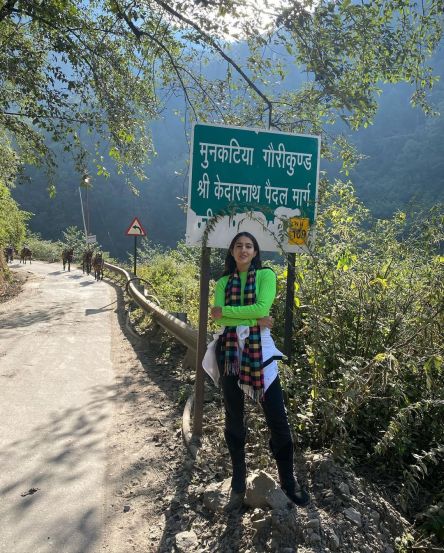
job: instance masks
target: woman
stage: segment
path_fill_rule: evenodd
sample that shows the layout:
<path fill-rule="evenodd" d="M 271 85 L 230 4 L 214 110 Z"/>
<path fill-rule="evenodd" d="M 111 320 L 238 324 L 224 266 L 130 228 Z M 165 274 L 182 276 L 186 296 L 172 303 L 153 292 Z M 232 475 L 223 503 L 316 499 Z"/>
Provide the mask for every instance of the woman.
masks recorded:
<path fill-rule="evenodd" d="M 282 353 L 277 350 L 270 333 L 273 321 L 269 313 L 276 294 L 276 275 L 270 268 L 262 267 L 258 242 L 249 232 L 241 232 L 233 238 L 226 257 L 224 274 L 216 283 L 214 306 L 211 310 L 211 317 L 224 328 L 214 343 L 225 407 L 225 438 L 232 462 L 231 492 L 243 498 L 246 487 L 245 441 L 246 431 L 244 424 L 244 394 L 261 403 L 271 435 L 270 448 L 277 464 L 281 488 L 296 505 L 306 505 L 309 500 L 308 494 L 300 488 L 294 475 L 293 464 L 293 444 L 279 379 L 276 359 L 282 359 Z M 203 366 L 208 371 L 208 354 Z"/>

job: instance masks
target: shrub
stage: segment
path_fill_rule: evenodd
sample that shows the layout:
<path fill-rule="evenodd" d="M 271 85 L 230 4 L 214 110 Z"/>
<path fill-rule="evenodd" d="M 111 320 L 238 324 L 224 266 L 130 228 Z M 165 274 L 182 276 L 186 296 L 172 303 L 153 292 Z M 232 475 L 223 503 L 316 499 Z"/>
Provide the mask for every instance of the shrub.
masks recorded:
<path fill-rule="evenodd" d="M 28 232 L 26 239 L 26 243 L 32 252 L 33 258 L 52 263 L 61 260 L 61 256 L 63 245 L 61 242 L 55 242 L 42 239 L 40 235 L 36 233 Z"/>
<path fill-rule="evenodd" d="M 442 364 L 443 327 L 443 260 L 438 249 L 443 240 L 442 207 L 438 206 L 423 214 L 409 215 L 399 212 L 390 220 L 373 221 L 369 213 L 356 197 L 351 184 L 338 181 L 323 196 L 318 220 L 316 249 L 309 255 L 299 256 L 297 261 L 296 302 L 293 343 L 294 362 L 287 372 L 286 383 L 290 396 L 290 414 L 300 441 L 312 447 L 330 447 L 337 453 L 362 462 L 371 457 L 373 465 L 381 464 L 385 471 L 402 481 L 411 478 L 407 489 L 400 488 L 400 501 L 408 512 L 409 502 L 420 482 L 429 488 L 432 497 L 443 492 L 443 484 L 432 486 L 434 476 L 444 469 L 443 457 L 444 431 L 442 423 L 444 392 L 444 372 Z M 284 296 L 281 285 L 276 311 L 278 319 L 283 320 Z M 286 276 L 283 272 L 279 277 L 282 284 Z"/>
<path fill-rule="evenodd" d="M 143 262 L 138 269 L 138 276 L 147 281 L 148 292 L 157 298 L 162 308 L 170 312 L 186 312 L 191 325 L 197 326 L 199 306 L 199 265 L 193 249 L 182 246 L 175 250 L 162 251 L 160 247 L 155 247 L 147 245 L 142 252 L 141 258 Z"/>

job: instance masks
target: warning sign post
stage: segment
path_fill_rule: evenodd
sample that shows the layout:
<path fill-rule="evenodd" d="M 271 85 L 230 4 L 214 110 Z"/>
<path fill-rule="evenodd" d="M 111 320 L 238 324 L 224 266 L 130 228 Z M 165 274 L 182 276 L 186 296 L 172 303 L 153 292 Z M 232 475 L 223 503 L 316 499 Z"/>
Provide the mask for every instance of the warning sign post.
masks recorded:
<path fill-rule="evenodd" d="M 134 275 L 137 276 L 137 236 L 146 236 L 146 232 L 139 219 L 135 217 L 125 233 L 128 236 L 134 236 Z"/>

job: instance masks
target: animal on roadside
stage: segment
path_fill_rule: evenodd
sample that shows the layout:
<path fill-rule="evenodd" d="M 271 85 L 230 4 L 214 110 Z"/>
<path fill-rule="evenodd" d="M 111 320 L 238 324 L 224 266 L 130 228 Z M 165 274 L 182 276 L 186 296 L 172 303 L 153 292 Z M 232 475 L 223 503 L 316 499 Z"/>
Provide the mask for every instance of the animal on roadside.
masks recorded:
<path fill-rule="evenodd" d="M 83 252 L 82 259 L 82 268 L 84 274 L 85 272 L 89 275 L 91 273 L 92 263 L 93 251 L 88 249 Z"/>
<path fill-rule="evenodd" d="M 4 252 L 7 263 L 13 262 L 14 256 L 14 250 L 13 246 L 9 245 L 5 250 Z"/>
<path fill-rule="evenodd" d="M 103 279 L 104 260 L 103 257 L 102 253 L 98 252 L 94 257 L 93 259 L 92 266 L 93 267 L 95 280 L 99 280 Z"/>
<path fill-rule="evenodd" d="M 20 263 L 22 263 L 26 264 L 27 262 L 28 259 L 31 265 L 32 262 L 32 251 L 27 247 L 23 247 L 20 253 Z"/>
<path fill-rule="evenodd" d="M 73 248 L 65 248 L 62 252 L 62 256 L 63 270 L 65 270 L 67 264 L 68 272 L 70 272 L 70 266 L 73 260 L 74 250 Z"/>

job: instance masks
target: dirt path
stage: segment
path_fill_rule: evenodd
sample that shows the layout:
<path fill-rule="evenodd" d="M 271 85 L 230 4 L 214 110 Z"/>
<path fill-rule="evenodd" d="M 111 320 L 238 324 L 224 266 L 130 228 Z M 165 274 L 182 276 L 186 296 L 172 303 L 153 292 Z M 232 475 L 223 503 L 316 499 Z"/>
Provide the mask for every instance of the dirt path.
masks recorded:
<path fill-rule="evenodd" d="M 103 481 L 106 463 L 106 435 L 111 417 L 113 374 L 110 354 L 111 344 L 110 321 L 115 306 L 110 288 L 104 283 L 96 283 L 77 269 L 65 274 L 58 266 L 36 262 L 16 267 L 16 271 L 27 273 L 28 278 L 22 292 L 12 300 L 0 305 L 0 325 L 2 338 L 0 348 L 0 452 L 0 518 L 2 522 L 1 551 L 19 553 L 61 551 L 68 553 L 93 551 L 100 539 L 103 525 Z"/>
<path fill-rule="evenodd" d="M 146 353 L 147 341 L 136 340 L 135 350 L 125 336 L 119 323 L 125 327 L 124 314 L 117 318 L 117 295 L 123 310 L 122 295 L 106 282 L 97 282 L 77 269 L 64 274 L 60 266 L 35 262 L 30 266 L 16 266 L 15 271 L 27 274 L 27 280 L 20 295 L 0 305 L 0 412 L 0 497 L 0 552 L 5 553 L 82 553 L 140 551 L 155 551 L 164 538 L 165 520 L 161 511 L 170 473 L 180 463 L 183 452 L 179 429 L 181 412 L 176 403 L 176 385 L 163 361 L 156 361 L 156 354 Z"/>
<path fill-rule="evenodd" d="M 181 434 L 183 405 L 179 405 L 178 399 L 183 385 L 180 361 L 184 351 L 162 335 L 138 338 L 126 331 L 126 317 L 121 290 L 116 288 L 119 305 L 119 316 L 113 319 L 112 330 L 112 357 L 115 370 L 116 385 L 112 424 L 108 438 L 108 470 L 107 521 L 103 550 L 112 553 L 173 551 L 175 531 L 180 531 L 186 517 L 175 517 L 170 508 L 180 502 L 186 503 L 184 496 L 192 464 L 183 445 Z"/>

